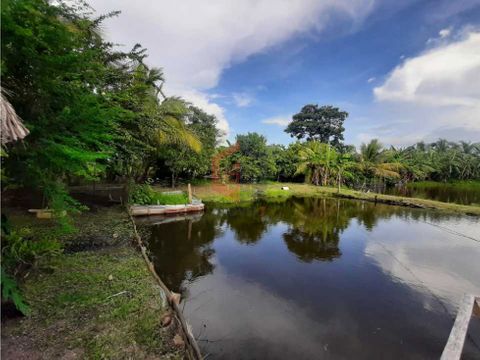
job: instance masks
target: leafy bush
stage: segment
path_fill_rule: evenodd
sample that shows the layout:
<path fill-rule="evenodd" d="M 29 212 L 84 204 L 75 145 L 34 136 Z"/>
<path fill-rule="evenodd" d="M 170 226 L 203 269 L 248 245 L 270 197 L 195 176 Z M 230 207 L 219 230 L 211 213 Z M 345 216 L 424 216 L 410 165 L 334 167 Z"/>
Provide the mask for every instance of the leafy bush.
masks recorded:
<path fill-rule="evenodd" d="M 60 243 L 56 239 L 47 237 L 40 239 L 35 239 L 33 232 L 30 228 L 23 228 L 18 231 L 13 231 L 3 237 L 2 246 L 2 265 L 12 273 L 15 274 L 22 271 L 23 268 L 28 268 L 35 265 L 39 259 L 61 253 L 62 248 Z"/>
<path fill-rule="evenodd" d="M 129 203 L 134 204 L 142 205 L 146 205 L 151 204 L 155 193 L 149 184 L 134 184 L 130 186 L 129 193 Z"/>
<path fill-rule="evenodd" d="M 150 185 L 146 184 L 135 184 L 130 187 L 129 197 L 129 201 L 131 204 L 146 205 L 167 205 L 188 204 L 188 196 L 184 193 L 160 193 L 153 190 Z"/>
<path fill-rule="evenodd" d="M 27 270 L 36 265 L 39 259 L 58 254 L 62 251 L 61 244 L 54 238 L 49 238 L 35 239 L 32 229 L 27 228 L 23 228 L 18 231 L 13 231 L 5 234 L 2 238 L 1 252 L 2 254 L 1 279 L 2 296 L 3 300 L 12 300 L 17 309 L 24 314 L 28 314 L 28 306 L 24 301 L 20 290 L 17 283 L 16 278 L 21 277 Z"/>
<path fill-rule="evenodd" d="M 29 313 L 30 309 L 28 305 L 24 301 L 22 294 L 15 279 L 7 274 L 2 265 L 1 270 L 1 285 L 2 293 L 1 291 L 2 296 L 2 300 L 12 300 L 15 306 L 19 311 L 25 315 Z"/>
<path fill-rule="evenodd" d="M 44 192 L 45 196 L 48 200 L 48 207 L 53 210 L 58 227 L 58 232 L 66 234 L 73 233 L 76 231 L 71 215 L 78 214 L 83 211 L 88 210 L 88 208 L 70 196 L 64 184 L 56 182 L 46 183 L 44 187 Z"/>

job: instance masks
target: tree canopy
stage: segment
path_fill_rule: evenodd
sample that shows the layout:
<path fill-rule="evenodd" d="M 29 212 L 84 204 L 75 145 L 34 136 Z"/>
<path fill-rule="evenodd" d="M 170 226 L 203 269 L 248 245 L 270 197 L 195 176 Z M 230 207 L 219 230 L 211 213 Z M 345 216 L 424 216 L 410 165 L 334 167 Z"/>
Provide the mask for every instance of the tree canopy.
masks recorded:
<path fill-rule="evenodd" d="M 8 99 L 30 131 L 22 146 L 10 146 L 4 164 L 8 178 L 17 185 L 43 189 L 48 206 L 72 203 L 63 187 L 74 180 L 94 180 L 107 175 L 114 179 L 140 179 L 145 176 L 161 145 L 168 143 L 181 144 L 196 151 L 201 151 L 201 143 L 196 135 L 186 127 L 184 120 L 188 113 L 188 106 L 178 98 L 159 98 L 164 79 L 160 69 L 150 68 L 145 64 L 146 50 L 137 44 L 128 52 L 121 52 L 103 38 L 99 29 L 105 18 L 118 15 L 116 11 L 96 18 L 91 18 L 91 9 L 82 2 L 60 2 L 53 4 L 45 0 L 29 0 L 21 1 L 7 0 L 2 3 L 2 84 L 8 91 Z"/>
<path fill-rule="evenodd" d="M 332 106 L 321 106 L 310 104 L 303 107 L 299 113 L 293 115 L 293 120 L 289 124 L 285 130 L 291 137 L 295 137 L 298 139 L 316 140 L 336 146 L 341 144 L 344 139 L 343 135 L 344 129 L 343 124 L 348 116 L 348 113 Z"/>

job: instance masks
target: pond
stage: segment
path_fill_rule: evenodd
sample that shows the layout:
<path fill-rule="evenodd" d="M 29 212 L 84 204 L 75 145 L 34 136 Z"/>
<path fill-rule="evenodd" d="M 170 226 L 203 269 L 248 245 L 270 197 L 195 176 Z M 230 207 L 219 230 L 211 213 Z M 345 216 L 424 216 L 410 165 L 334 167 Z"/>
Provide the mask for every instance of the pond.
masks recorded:
<path fill-rule="evenodd" d="M 434 200 L 451 203 L 455 203 L 465 205 L 480 205 L 480 183 L 464 184 L 457 184 L 427 182 L 423 183 L 412 183 L 407 186 L 397 187 L 387 187 L 381 192 L 386 194 L 421 198 Z"/>
<path fill-rule="evenodd" d="M 452 326 L 458 304 L 464 292 L 480 294 L 480 260 L 479 219 L 384 205 L 336 199 L 314 198 L 292 198 L 284 202 L 274 203 L 259 201 L 252 205 L 226 208 L 207 206 L 205 213 L 176 218 L 153 218 L 143 220 L 142 230 L 150 233 L 150 249 L 158 273 L 171 289 L 182 292 L 184 312 L 204 353 L 216 359 L 313 359 L 318 358 L 341 359 L 405 358 L 414 359 L 439 358 Z M 464 359 L 480 358 L 480 324 L 473 321 L 464 351 Z"/>

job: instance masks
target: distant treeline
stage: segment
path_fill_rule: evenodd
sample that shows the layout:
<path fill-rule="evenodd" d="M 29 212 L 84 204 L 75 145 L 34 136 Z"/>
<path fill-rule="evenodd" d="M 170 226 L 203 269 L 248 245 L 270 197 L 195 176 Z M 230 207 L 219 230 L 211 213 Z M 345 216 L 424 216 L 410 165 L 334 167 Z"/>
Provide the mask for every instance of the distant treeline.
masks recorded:
<path fill-rule="evenodd" d="M 354 186 L 369 185 L 381 183 L 394 184 L 426 180 L 443 181 L 480 179 L 480 143 L 452 142 L 442 139 L 428 144 L 421 142 L 404 148 L 385 147 L 376 139 L 361 145 L 358 150 L 353 146 L 345 146 L 340 143 L 336 146 L 316 140 L 298 141 L 285 146 L 281 145 L 267 145 L 265 137 L 254 133 L 236 136 L 241 150 L 222 161 L 224 168 L 229 173 L 239 171 L 243 182 L 265 180 L 298 181 L 306 180 L 318 185 L 343 185 Z"/>

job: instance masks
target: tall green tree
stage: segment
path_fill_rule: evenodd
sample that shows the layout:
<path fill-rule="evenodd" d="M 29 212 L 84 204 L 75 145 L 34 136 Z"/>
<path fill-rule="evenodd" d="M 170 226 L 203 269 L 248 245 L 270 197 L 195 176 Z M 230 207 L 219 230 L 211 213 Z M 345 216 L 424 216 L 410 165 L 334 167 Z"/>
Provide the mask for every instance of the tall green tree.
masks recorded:
<path fill-rule="evenodd" d="M 359 168 L 367 179 L 383 179 L 387 178 L 396 179 L 400 178 L 399 172 L 402 165 L 398 162 L 387 162 L 383 146 L 377 139 L 373 139 L 368 143 L 363 143 L 360 148 Z"/>
<path fill-rule="evenodd" d="M 275 174 L 276 171 L 275 164 L 271 151 L 267 145 L 267 141 L 265 137 L 257 133 L 248 133 L 243 135 L 241 134 L 237 135 L 236 141 L 239 145 L 240 150 L 231 155 L 222 162 L 227 166 L 229 174 L 236 171 L 240 171 L 240 179 L 245 182 L 262 180 L 272 178 Z"/>
<path fill-rule="evenodd" d="M 351 153 L 338 153 L 334 160 L 333 168 L 336 175 L 337 181 L 337 190 L 339 193 L 342 184 L 347 177 L 352 178 L 354 177 L 354 173 L 352 170 L 356 168 L 356 164 L 353 157 Z"/>
<path fill-rule="evenodd" d="M 300 112 L 294 115 L 292 120 L 284 131 L 300 140 L 300 139 L 315 140 L 337 146 L 341 144 L 344 139 L 343 135 L 344 129 L 343 124 L 348 116 L 348 113 L 332 106 L 323 106 L 319 107 L 318 105 L 308 104 L 303 107 Z"/>
<path fill-rule="evenodd" d="M 299 162 L 297 165 L 297 173 L 302 173 L 306 175 L 306 179 L 316 185 L 321 185 L 325 186 L 328 184 L 331 173 L 337 158 L 338 154 L 334 147 L 333 147 L 328 144 L 317 141 L 307 141 L 299 152 Z"/>
<path fill-rule="evenodd" d="M 117 59 L 134 58 L 141 55 L 134 51 L 128 54 L 114 52 L 109 44 L 103 41 L 98 32 L 98 27 L 101 21 L 112 14 L 91 21 L 87 16 L 85 7 L 76 8 L 62 3 L 53 6 L 48 1 L 36 0 L 14 1 L 2 1 L 2 83 L 9 91 L 12 104 L 31 132 L 24 145 L 13 148 L 5 164 L 10 178 L 18 184 L 42 188 L 51 205 L 63 203 L 58 200 L 65 195 L 63 184 L 69 179 L 75 177 L 94 179 L 104 168 L 104 162 L 112 153 L 117 109 L 111 107 L 103 90 L 109 86 L 109 78 L 122 70 L 109 65 L 113 61 L 112 57 Z"/>
<path fill-rule="evenodd" d="M 175 187 L 176 178 L 180 175 L 184 175 L 190 178 L 195 178 L 209 173 L 211 169 L 211 161 L 220 137 L 221 133 L 217 126 L 217 120 L 215 116 L 206 113 L 197 107 L 190 105 L 188 111 L 183 119 L 186 129 L 196 136 L 202 145 L 201 150 L 197 151 L 191 147 L 183 144 L 178 144 L 174 146 L 170 145 L 164 147 L 159 155 L 171 172 L 172 187 Z"/>
<path fill-rule="evenodd" d="M 131 178 L 144 173 L 149 160 L 158 149 L 159 144 L 167 142 L 181 143 L 199 149 L 200 143 L 179 119 L 186 113 L 183 103 L 171 98 L 159 101 L 158 97 L 163 83 L 163 76 L 160 70 L 147 68 L 143 62 L 147 51 L 137 44 L 130 52 L 121 52 L 114 49 L 113 44 L 104 40 L 99 29 L 103 19 L 119 14 L 115 12 L 94 19 L 90 17 L 91 9 L 82 2 L 51 2 L 44 0 L 7 0 L 2 2 L 2 83 L 9 91 L 9 99 L 31 133 L 24 143 L 9 150 L 10 154 L 4 165 L 9 178 L 18 185 L 35 187 L 43 190 L 49 206 L 58 207 L 74 203 L 64 186 L 74 179 L 91 180 L 100 178 L 107 170 L 116 175 Z"/>

